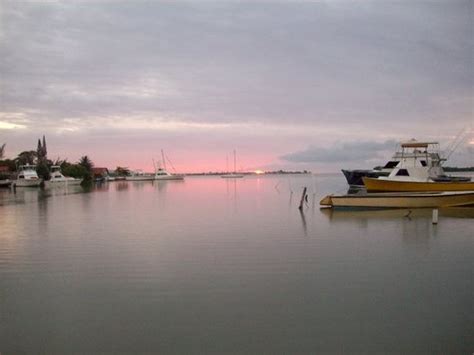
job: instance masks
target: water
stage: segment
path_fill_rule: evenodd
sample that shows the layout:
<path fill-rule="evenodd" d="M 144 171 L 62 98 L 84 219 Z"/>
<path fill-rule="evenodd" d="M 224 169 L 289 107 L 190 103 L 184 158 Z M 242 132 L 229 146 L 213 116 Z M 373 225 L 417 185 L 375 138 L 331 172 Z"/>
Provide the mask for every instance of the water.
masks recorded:
<path fill-rule="evenodd" d="M 346 188 L 342 176 L 296 176 L 276 175 L 231 180 L 214 177 L 187 178 L 184 182 L 112 182 L 85 193 L 81 188 L 44 190 L 34 189 L 0 190 L 0 350 L 1 354 L 36 353 L 60 354 L 101 352 L 124 353 L 392 353 L 460 354 L 472 352 L 474 328 L 473 296 L 474 214 L 471 209 L 440 211 L 439 225 L 431 225 L 431 211 L 416 211 L 406 218 L 407 211 L 335 212 L 319 210 L 318 201 L 324 194 Z M 297 209 L 303 185 L 309 188 L 309 199 L 302 215 Z"/>

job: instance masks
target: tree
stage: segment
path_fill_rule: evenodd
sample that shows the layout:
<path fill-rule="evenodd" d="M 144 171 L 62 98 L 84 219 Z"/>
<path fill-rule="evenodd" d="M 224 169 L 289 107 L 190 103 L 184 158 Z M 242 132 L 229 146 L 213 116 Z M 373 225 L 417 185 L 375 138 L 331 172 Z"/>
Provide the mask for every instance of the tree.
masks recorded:
<path fill-rule="evenodd" d="M 15 160 L 18 165 L 34 164 L 37 157 L 37 152 L 35 151 L 24 151 L 20 153 Z"/>
<path fill-rule="evenodd" d="M 123 167 L 117 166 L 115 170 L 116 177 L 117 176 L 130 176 L 131 174 L 130 170 L 126 167 Z"/>
<path fill-rule="evenodd" d="M 86 155 L 86 156 L 81 157 L 78 164 L 85 168 L 88 173 L 90 174 L 94 165 L 90 158 Z"/>
<path fill-rule="evenodd" d="M 3 144 L 0 148 L 0 159 L 3 159 L 4 155 L 5 149 L 6 144 Z"/>
<path fill-rule="evenodd" d="M 66 176 L 83 179 L 90 177 L 90 173 L 88 172 L 84 166 L 77 164 L 71 164 L 66 162 L 62 164 L 61 165 L 61 169 L 63 174 Z"/>

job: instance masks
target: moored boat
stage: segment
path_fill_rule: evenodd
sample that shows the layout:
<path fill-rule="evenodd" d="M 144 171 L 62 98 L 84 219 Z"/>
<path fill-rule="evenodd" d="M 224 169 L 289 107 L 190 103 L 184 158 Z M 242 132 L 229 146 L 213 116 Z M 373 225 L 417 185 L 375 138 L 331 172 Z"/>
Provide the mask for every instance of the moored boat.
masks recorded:
<path fill-rule="evenodd" d="M 143 171 L 137 170 L 139 171 L 135 171 L 131 176 L 127 176 L 125 179 L 125 180 L 130 181 L 150 181 L 154 180 L 154 175 L 145 173 L 141 172 Z"/>
<path fill-rule="evenodd" d="M 364 187 L 364 178 L 396 179 L 401 180 L 407 179 L 414 180 L 425 180 L 429 178 L 433 181 L 445 182 L 458 181 L 470 181 L 470 177 L 463 177 L 446 175 L 441 165 L 446 159 L 440 157 L 438 142 L 421 142 L 414 140 L 400 143 L 400 147 L 386 164 L 382 167 L 378 167 L 371 170 L 342 170 L 343 173 L 348 183 L 351 187 Z M 407 166 L 412 171 L 407 173 L 403 171 L 399 173 L 397 169 L 406 169 Z M 410 174 L 410 178 L 406 177 Z"/>
<path fill-rule="evenodd" d="M 369 193 L 357 194 L 335 195 L 329 195 L 323 198 L 320 202 L 321 205 L 326 206 L 344 208 L 430 208 L 447 207 L 474 206 L 474 191 L 458 191 L 454 192 L 435 192 L 393 193 Z"/>
<path fill-rule="evenodd" d="M 154 159 L 153 162 L 155 169 L 154 180 L 184 180 L 184 174 L 171 173 L 167 170 L 166 163 L 165 155 L 163 149 L 161 151 L 162 158 L 162 162 L 158 162 L 158 168 L 156 165 Z M 167 160 L 171 163 L 169 159 Z M 174 169 L 173 165 L 172 168 Z"/>
<path fill-rule="evenodd" d="M 381 176 L 377 178 L 369 177 L 363 177 L 362 179 L 367 190 L 373 192 L 388 192 L 411 191 L 415 192 L 444 191 L 463 191 L 474 190 L 474 182 L 470 182 L 470 177 L 455 177 L 446 175 L 441 165 L 445 159 L 441 158 L 438 153 L 428 151 L 428 147 L 439 144 L 436 142 L 423 142 L 412 141 L 401 144 L 402 150 L 399 163 L 397 165 L 387 177 Z"/>
<path fill-rule="evenodd" d="M 82 179 L 78 179 L 71 177 L 64 176 L 61 171 L 61 170 L 60 166 L 52 166 L 51 168 L 51 172 L 50 174 L 51 176 L 50 180 L 45 181 L 45 186 L 49 187 L 58 186 L 65 186 L 80 185 L 82 181 Z"/>
<path fill-rule="evenodd" d="M 239 178 L 243 178 L 244 176 L 243 174 L 237 173 L 236 168 L 236 152 L 234 149 L 233 153 L 234 159 L 234 170 L 232 173 L 228 173 L 221 175 L 221 178 L 234 178 L 232 179 Z"/>
<path fill-rule="evenodd" d="M 182 174 L 174 174 L 170 173 L 164 169 L 160 168 L 156 171 L 156 172 L 154 176 L 154 180 L 184 180 L 184 175 Z"/>
<path fill-rule="evenodd" d="M 371 177 L 376 178 L 382 176 L 388 176 L 390 172 L 379 170 L 364 170 L 362 169 L 350 170 L 343 169 L 341 170 L 344 175 L 350 187 L 363 187 L 364 185 L 362 177 Z"/>
<path fill-rule="evenodd" d="M 28 164 L 19 166 L 18 174 L 16 179 L 13 183 L 15 187 L 39 187 L 43 180 L 38 177 L 36 170 L 36 166 Z"/>

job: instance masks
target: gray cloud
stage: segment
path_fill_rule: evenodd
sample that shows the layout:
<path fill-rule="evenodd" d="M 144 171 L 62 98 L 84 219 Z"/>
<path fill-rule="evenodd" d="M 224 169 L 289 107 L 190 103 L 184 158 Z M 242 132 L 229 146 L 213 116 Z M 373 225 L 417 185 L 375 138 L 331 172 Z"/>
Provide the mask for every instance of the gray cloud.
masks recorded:
<path fill-rule="evenodd" d="M 78 129 L 77 136 L 87 137 L 95 129 L 108 128 L 103 134 L 103 141 L 131 128 L 124 123 L 138 120 L 137 133 L 147 121 L 155 131 L 162 121 L 207 124 L 233 123 L 243 133 L 250 130 L 237 125 L 250 122 L 260 131 L 260 150 L 272 145 L 270 135 L 265 134 L 268 125 L 279 128 L 284 132 L 295 127 L 309 127 L 311 132 L 326 129 L 333 133 L 321 138 L 326 145 L 339 140 L 369 140 L 409 136 L 439 136 L 443 139 L 472 122 L 473 67 L 472 62 L 472 4 L 469 0 L 448 2 L 391 2 L 363 1 L 356 4 L 351 1 L 321 2 L 115 2 L 51 2 L 3 1 L 0 16 L 0 120 L 25 126 L 29 133 L 14 135 L 18 138 L 55 131 L 59 137 L 68 129 Z M 303 131 L 297 139 L 293 131 L 281 144 L 282 150 L 290 151 L 312 140 Z M 208 129 L 206 139 L 217 144 L 236 132 Z M 0 124 L 0 139 L 13 137 L 11 131 L 2 130 Z M 26 144 L 20 139 L 15 145 Z"/>
<path fill-rule="evenodd" d="M 382 158 L 386 153 L 388 151 L 394 152 L 397 145 L 397 142 L 393 140 L 389 140 L 384 142 L 372 142 L 368 141 L 364 142 L 360 142 L 344 143 L 338 144 L 329 148 L 312 146 L 304 150 L 282 156 L 281 159 L 292 162 L 305 163 L 317 163 L 362 162 L 379 158 Z"/>

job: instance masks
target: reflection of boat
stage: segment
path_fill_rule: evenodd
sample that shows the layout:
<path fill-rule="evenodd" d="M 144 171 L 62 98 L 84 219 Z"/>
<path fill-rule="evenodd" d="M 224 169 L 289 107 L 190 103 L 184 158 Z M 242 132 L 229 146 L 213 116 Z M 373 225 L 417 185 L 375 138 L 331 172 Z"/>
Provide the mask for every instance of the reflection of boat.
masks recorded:
<path fill-rule="evenodd" d="M 52 166 L 51 169 L 51 176 L 50 180 L 46 181 L 45 180 L 45 185 L 48 186 L 60 186 L 73 185 L 77 185 L 81 184 L 82 180 L 71 177 L 67 177 L 62 174 L 60 166 Z"/>
<path fill-rule="evenodd" d="M 362 207 L 367 208 L 428 208 L 464 206 L 474 205 L 474 191 L 463 191 L 461 192 L 425 192 L 403 193 L 369 193 L 338 195 L 329 195 L 323 198 L 320 202 L 321 205 L 336 207 L 358 208 Z"/>
<path fill-rule="evenodd" d="M 143 173 L 142 171 L 138 170 L 131 175 L 132 176 L 127 176 L 125 179 L 128 181 L 150 181 L 154 180 L 154 175 L 150 174 Z"/>
<path fill-rule="evenodd" d="M 184 180 L 184 175 L 182 174 L 174 174 L 167 171 L 165 157 L 163 150 L 161 150 L 163 167 L 162 168 L 160 163 L 158 163 L 159 166 L 157 170 L 155 165 L 155 171 L 154 180 Z"/>
<path fill-rule="evenodd" d="M 42 179 L 39 178 L 35 169 L 36 167 L 33 165 L 25 164 L 27 165 L 23 165 L 19 166 L 19 171 L 17 177 L 18 178 L 14 181 L 14 185 L 17 187 L 38 187 L 42 183 Z"/>
<path fill-rule="evenodd" d="M 393 209 L 365 209 L 361 208 L 357 209 L 344 209 L 320 208 L 321 213 L 325 215 L 332 220 L 363 219 L 382 219 L 405 218 L 403 217 L 412 218 L 432 218 L 432 208 L 406 209 L 407 208 Z M 448 208 L 439 208 L 439 216 L 443 217 L 460 218 L 474 218 L 474 207 L 450 207 Z"/>
<path fill-rule="evenodd" d="M 388 176 L 375 178 L 367 177 L 363 177 L 363 181 L 368 191 L 463 191 L 474 190 L 474 182 L 470 182 L 470 177 L 452 177 L 445 174 L 441 164 L 443 160 L 437 153 L 427 151 L 430 145 L 436 145 L 439 143 L 433 142 L 422 142 L 410 141 L 401 145 L 402 149 L 400 161 Z"/>
<path fill-rule="evenodd" d="M 221 178 L 242 178 L 245 176 L 242 174 L 237 173 L 236 168 L 236 152 L 235 150 L 233 151 L 234 157 L 234 171 L 231 173 L 227 173 L 223 175 L 221 175 Z"/>

